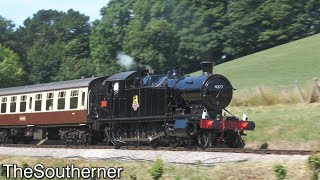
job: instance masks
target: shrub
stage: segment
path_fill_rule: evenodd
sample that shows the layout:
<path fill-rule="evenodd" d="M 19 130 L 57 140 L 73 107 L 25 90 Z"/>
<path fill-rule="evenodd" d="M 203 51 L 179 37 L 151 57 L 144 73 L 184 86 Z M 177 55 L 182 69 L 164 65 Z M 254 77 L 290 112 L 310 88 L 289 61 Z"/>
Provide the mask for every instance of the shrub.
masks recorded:
<path fill-rule="evenodd" d="M 22 162 L 22 168 L 24 169 L 28 167 L 28 164 L 26 162 Z"/>
<path fill-rule="evenodd" d="M 137 178 L 136 174 L 131 174 L 130 176 L 130 180 L 137 180 Z"/>
<path fill-rule="evenodd" d="M 278 180 L 282 180 L 285 179 L 287 173 L 285 167 L 279 164 L 278 164 L 274 166 L 273 169 L 276 175 L 276 177 Z"/>
<path fill-rule="evenodd" d="M 318 180 L 319 176 L 318 173 L 320 170 L 320 159 L 319 155 L 310 155 L 308 158 L 308 164 L 311 171 L 311 179 L 314 180 Z"/>
<path fill-rule="evenodd" d="M 149 172 L 153 178 L 153 179 L 157 180 L 160 179 L 161 175 L 162 176 L 164 169 L 163 171 L 164 167 L 163 169 L 163 164 L 162 160 L 158 159 L 154 162 L 154 163 L 150 170 L 149 171 Z"/>
<path fill-rule="evenodd" d="M 2 176 L 6 176 L 6 167 L 1 164 L 0 163 L 1 168 L 0 169 L 0 178 Z"/>

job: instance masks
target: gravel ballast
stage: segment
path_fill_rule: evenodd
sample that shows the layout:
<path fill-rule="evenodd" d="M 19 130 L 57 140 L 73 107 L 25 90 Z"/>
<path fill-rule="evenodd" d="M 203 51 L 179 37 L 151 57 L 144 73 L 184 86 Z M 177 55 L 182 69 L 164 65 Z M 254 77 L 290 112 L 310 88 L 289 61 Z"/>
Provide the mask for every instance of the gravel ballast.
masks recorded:
<path fill-rule="evenodd" d="M 71 158 L 91 160 L 113 160 L 136 161 L 152 161 L 156 159 L 161 159 L 167 163 L 187 164 L 208 165 L 212 165 L 232 162 L 253 161 L 287 161 L 306 160 L 308 156 L 304 155 L 271 155 L 273 154 L 264 155 L 256 154 L 240 153 L 207 152 L 174 151 L 164 151 L 134 150 L 108 149 L 83 149 L 41 148 L 27 148 L 5 147 L 0 147 L 0 155 L 20 156 L 39 157 L 67 158 Z"/>

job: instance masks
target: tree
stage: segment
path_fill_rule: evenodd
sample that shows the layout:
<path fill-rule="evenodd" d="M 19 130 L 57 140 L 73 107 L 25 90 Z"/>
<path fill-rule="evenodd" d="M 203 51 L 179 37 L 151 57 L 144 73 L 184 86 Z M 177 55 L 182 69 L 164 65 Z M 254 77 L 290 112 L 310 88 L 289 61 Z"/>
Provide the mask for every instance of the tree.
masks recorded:
<path fill-rule="evenodd" d="M 150 66 L 156 71 L 167 69 L 170 67 L 177 66 L 176 59 L 176 54 L 178 45 L 177 41 L 177 37 L 175 35 L 175 27 L 166 20 L 158 20 L 152 19 L 146 26 L 143 31 L 139 31 L 136 29 L 131 30 L 124 39 L 123 46 L 124 51 L 128 53 L 133 56 L 137 63 Z"/>
<path fill-rule="evenodd" d="M 75 38 L 77 39 L 70 40 L 64 47 L 64 52 L 62 60 L 59 70 L 59 72 L 55 78 L 55 80 L 59 80 L 76 79 L 84 76 L 91 76 L 95 74 L 95 69 L 94 65 L 91 60 L 90 58 L 89 60 L 87 53 L 89 54 L 88 49 L 88 41 L 81 38 Z"/>
<path fill-rule="evenodd" d="M 151 1 L 147 0 L 133 1 L 123 0 L 121 1 L 110 1 L 107 7 L 102 8 L 102 13 L 103 17 L 101 21 L 97 21 L 94 26 L 91 38 L 92 57 L 96 60 L 97 70 L 100 75 L 102 72 L 111 73 L 122 69 L 118 65 L 116 57 L 118 52 L 122 51 L 133 57 L 136 63 L 149 66 L 154 69 L 162 72 L 166 71 L 174 65 L 188 72 L 198 69 L 200 62 L 204 60 L 215 60 L 221 57 L 221 39 L 219 36 L 219 32 L 222 28 L 220 17 L 224 12 L 225 4 L 218 1 L 214 1 L 216 4 L 201 4 L 201 0 L 196 3 L 187 1 Z"/>
<path fill-rule="evenodd" d="M 122 49 L 121 45 L 125 32 L 126 27 L 131 19 L 132 12 L 131 9 L 134 1 L 128 0 L 111 0 L 107 6 L 101 9 L 102 19 L 98 20 L 93 23 L 92 32 L 90 38 L 91 58 L 93 59 L 96 69 L 97 75 L 111 75 L 120 71 L 124 69 L 117 61 L 117 55 Z"/>
<path fill-rule="evenodd" d="M 258 44 L 261 48 L 259 49 L 264 49 L 295 40 L 304 37 L 308 34 L 310 24 L 305 20 L 307 19 L 306 12 L 304 8 L 305 4 L 305 0 L 298 0 L 293 3 L 288 0 L 276 1 L 272 0 L 268 0 L 262 4 L 259 8 L 260 13 L 263 18 L 261 22 L 261 28 L 258 39 Z"/>
<path fill-rule="evenodd" d="M 263 18 L 259 12 L 259 8 L 263 2 L 258 0 L 253 1 L 249 0 L 240 0 L 238 1 L 230 1 L 227 7 L 227 11 L 224 17 L 226 23 L 221 32 L 222 38 L 224 40 L 223 45 L 223 52 L 226 56 L 227 60 L 240 57 L 258 51 L 257 44 L 256 44 L 259 34 L 260 30 L 260 23 Z"/>
<path fill-rule="evenodd" d="M 23 59 L 26 65 L 26 70 L 29 75 L 29 83 L 38 83 L 79 78 L 82 76 L 91 76 L 95 71 L 83 62 L 91 63 L 90 58 L 89 60 L 90 54 L 89 40 L 90 30 L 89 17 L 71 9 L 66 12 L 67 13 L 53 10 L 41 10 L 35 14 L 32 18 L 29 18 L 24 21 L 24 27 L 20 27 L 16 32 L 21 36 L 24 52 Z"/>
<path fill-rule="evenodd" d="M 15 25 L 10 21 L 6 19 L 0 15 L 0 44 L 11 47 L 10 46 L 10 45 L 12 42 L 14 34 L 14 30 L 13 29 Z"/>
<path fill-rule="evenodd" d="M 11 22 L 13 21 L 8 20 L 0 15 L 0 44 L 11 49 L 12 50 L 20 56 L 22 52 L 20 46 L 21 45 L 19 39 L 20 41 L 20 38 L 14 29 L 15 25 Z"/>
<path fill-rule="evenodd" d="M 320 18 L 319 20 L 320 12 L 320 2 L 317 0 L 310 0 L 306 3 L 305 8 L 306 14 L 308 18 L 307 20 L 309 20 L 306 22 L 310 22 L 309 26 L 310 30 L 310 35 L 320 32 Z M 306 20 L 305 18 L 304 20 Z"/>
<path fill-rule="evenodd" d="M 9 87 L 21 84 L 21 80 L 23 75 L 24 75 L 22 67 L 19 61 L 19 56 L 11 50 L 1 45 L 0 46 L 0 86 L 1 88 L 5 87 Z"/>
<path fill-rule="evenodd" d="M 64 58 L 62 53 L 61 52 L 63 48 L 63 45 L 59 43 L 50 44 L 48 45 L 40 42 L 35 44 L 27 51 L 27 63 L 28 69 L 29 81 L 34 84 L 35 83 L 51 82 L 54 81 L 59 72 L 59 68 L 62 60 Z"/>

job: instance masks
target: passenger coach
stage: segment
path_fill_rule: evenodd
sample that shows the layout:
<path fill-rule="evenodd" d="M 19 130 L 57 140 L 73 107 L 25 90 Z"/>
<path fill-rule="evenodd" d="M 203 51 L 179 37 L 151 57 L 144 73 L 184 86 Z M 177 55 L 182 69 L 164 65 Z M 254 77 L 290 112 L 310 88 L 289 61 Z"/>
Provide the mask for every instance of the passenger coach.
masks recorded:
<path fill-rule="evenodd" d="M 72 136 L 76 137 L 84 143 L 89 143 L 90 140 L 89 135 L 91 132 L 95 122 L 87 115 L 94 114 L 94 112 L 89 112 L 90 101 L 94 102 L 99 85 L 103 81 L 107 78 L 105 77 L 92 77 L 94 78 L 89 78 L 58 82 L 0 89 L 0 142 L 5 143 L 9 137 L 15 143 L 22 141 L 26 143 L 33 139 L 37 140 L 49 138 L 50 139 L 58 139 L 59 135 L 66 138 L 65 139 L 67 143 L 71 133 L 72 131 Z"/>

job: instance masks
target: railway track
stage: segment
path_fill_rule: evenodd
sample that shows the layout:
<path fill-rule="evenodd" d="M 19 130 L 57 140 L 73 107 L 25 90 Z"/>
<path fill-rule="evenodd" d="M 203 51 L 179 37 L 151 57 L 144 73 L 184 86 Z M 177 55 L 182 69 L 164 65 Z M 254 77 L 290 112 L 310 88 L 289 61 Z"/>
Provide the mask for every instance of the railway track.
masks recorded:
<path fill-rule="evenodd" d="M 240 148 L 206 148 L 204 149 L 197 147 L 188 148 L 184 147 L 178 147 L 174 148 L 170 147 L 161 147 L 155 148 L 157 149 L 147 146 L 137 146 L 139 147 L 131 146 L 122 146 L 118 148 L 114 146 L 101 146 L 97 145 L 83 146 L 77 146 L 55 145 L 41 145 L 19 144 L 4 144 L 6 145 L 1 145 L 0 147 L 8 147 L 29 148 L 55 148 L 76 149 L 113 149 L 134 150 L 143 150 L 162 151 L 160 150 L 167 151 L 188 151 L 209 152 L 216 152 L 237 153 L 242 153 L 261 154 L 265 154 L 286 155 L 309 155 L 313 154 L 318 153 L 317 151 L 305 150 L 284 150 L 266 149 L 262 149 Z"/>

